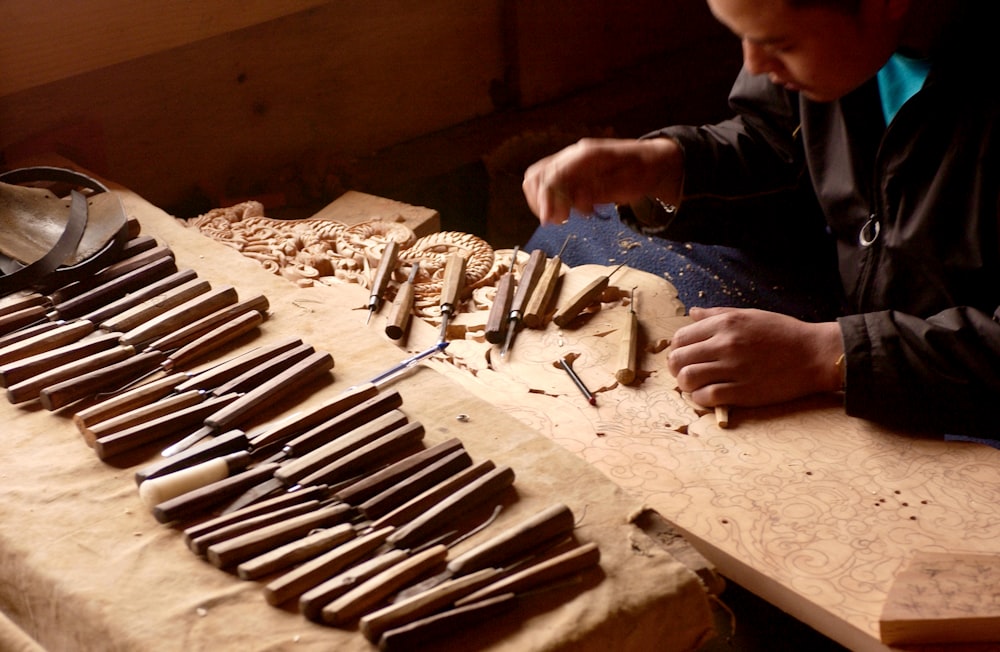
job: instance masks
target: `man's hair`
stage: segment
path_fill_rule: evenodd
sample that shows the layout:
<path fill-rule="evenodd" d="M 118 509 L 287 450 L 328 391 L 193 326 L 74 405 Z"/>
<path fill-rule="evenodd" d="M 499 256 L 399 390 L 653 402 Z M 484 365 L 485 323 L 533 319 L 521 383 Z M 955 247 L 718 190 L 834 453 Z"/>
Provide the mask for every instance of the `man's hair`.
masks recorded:
<path fill-rule="evenodd" d="M 854 14 L 858 12 L 860 8 L 861 0 L 786 0 L 789 6 L 798 8 L 809 7 L 821 7 L 850 14 Z"/>

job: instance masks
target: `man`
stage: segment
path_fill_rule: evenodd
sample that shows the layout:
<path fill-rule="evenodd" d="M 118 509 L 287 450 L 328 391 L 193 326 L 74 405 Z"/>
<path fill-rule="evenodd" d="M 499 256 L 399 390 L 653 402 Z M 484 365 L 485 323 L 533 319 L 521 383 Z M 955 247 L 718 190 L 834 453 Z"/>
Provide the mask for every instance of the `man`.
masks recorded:
<path fill-rule="evenodd" d="M 743 198 L 785 193 L 805 184 L 818 202 L 836 244 L 847 311 L 834 322 L 807 323 L 783 314 L 744 308 L 690 308 L 694 323 L 678 331 L 668 351 L 667 366 L 682 388 L 702 405 L 766 405 L 814 393 L 844 389 L 846 413 L 892 426 L 979 437 L 1000 438 L 992 404 L 1000 398 L 1000 99 L 986 3 L 953 0 L 708 0 L 710 11 L 742 40 L 744 67 L 729 97 L 735 118 L 715 126 L 668 128 L 638 140 L 584 140 L 528 168 L 522 185 L 529 205 L 543 225 L 565 222 L 572 208 L 585 213 L 598 203 L 629 204 L 648 196 L 677 211 L 650 219 L 637 211 L 631 225 L 642 232 L 668 236 L 703 197 Z"/>

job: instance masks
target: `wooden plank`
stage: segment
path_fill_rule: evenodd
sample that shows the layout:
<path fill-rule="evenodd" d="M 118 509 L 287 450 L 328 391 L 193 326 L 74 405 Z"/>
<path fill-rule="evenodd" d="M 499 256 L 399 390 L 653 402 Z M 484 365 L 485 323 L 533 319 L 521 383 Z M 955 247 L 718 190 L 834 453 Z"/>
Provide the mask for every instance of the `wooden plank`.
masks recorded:
<path fill-rule="evenodd" d="M 134 2 L 127 0 L 85 0 L 68 5 L 60 0 L 12 0 L 0 4 L 0 24 L 3 28 L 0 43 L 0 96 L 198 41 L 302 11 L 325 3 L 330 0 L 286 0 L 277 3 L 266 0 L 217 0 L 205 3 L 180 3 L 161 0 Z"/>

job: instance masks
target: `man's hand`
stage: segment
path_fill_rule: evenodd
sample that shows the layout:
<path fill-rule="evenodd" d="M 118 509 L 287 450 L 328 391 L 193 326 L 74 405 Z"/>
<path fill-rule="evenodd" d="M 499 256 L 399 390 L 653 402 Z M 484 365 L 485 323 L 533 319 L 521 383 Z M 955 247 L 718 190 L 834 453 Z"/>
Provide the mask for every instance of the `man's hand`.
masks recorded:
<path fill-rule="evenodd" d="M 526 170 L 522 186 L 528 204 L 543 225 L 565 223 L 573 207 L 583 213 L 590 213 L 597 204 L 630 202 L 644 195 L 656 196 L 675 203 L 679 199 L 683 164 L 683 157 L 678 146 L 671 140 L 661 138 L 645 140 L 621 139 L 585 139 L 535 163 Z"/>
<path fill-rule="evenodd" d="M 682 391 L 689 392 L 694 402 L 707 407 L 722 405 L 756 406 L 776 403 L 811 394 L 841 389 L 841 380 L 835 363 L 844 350 L 837 322 L 809 323 L 782 314 L 752 309 L 724 308 L 691 308 L 690 315 L 695 321 L 677 331 L 668 349 L 667 366 Z"/>

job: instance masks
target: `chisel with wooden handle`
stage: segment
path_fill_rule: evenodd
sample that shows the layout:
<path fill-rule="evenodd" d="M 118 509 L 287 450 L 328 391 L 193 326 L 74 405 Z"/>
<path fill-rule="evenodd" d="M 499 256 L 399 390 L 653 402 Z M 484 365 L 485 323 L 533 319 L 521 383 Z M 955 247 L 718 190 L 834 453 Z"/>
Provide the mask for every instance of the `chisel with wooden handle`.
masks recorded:
<path fill-rule="evenodd" d="M 443 611 L 413 622 L 385 631 L 378 642 L 380 652 L 406 652 L 410 650 L 418 649 L 432 641 L 446 640 L 449 635 L 461 629 L 466 628 L 481 622 L 489 622 L 516 608 L 519 603 L 518 597 L 513 592 Z"/>
<path fill-rule="evenodd" d="M 360 512 L 368 519 L 374 521 L 386 516 L 432 488 L 464 471 L 472 466 L 472 459 L 464 449 L 457 448 L 421 468 L 415 470 L 409 475 L 357 505 Z M 414 457 L 401 460 L 400 464 Z M 429 448 L 424 453 L 434 450 Z M 344 490 L 351 489 L 351 485 Z M 338 496 L 343 492 L 338 491 Z"/>
<path fill-rule="evenodd" d="M 439 342 L 447 341 L 448 325 L 456 313 L 465 281 L 466 258 L 458 252 L 449 255 L 445 263 L 443 285 L 439 301 L 441 317 L 441 323 L 439 335 Z"/>
<path fill-rule="evenodd" d="M 635 381 L 636 375 L 637 354 L 639 330 L 638 317 L 635 309 L 634 288 L 628 311 L 623 318 L 623 325 L 617 353 L 617 369 L 615 373 L 616 380 L 623 385 L 628 385 Z"/>
<path fill-rule="evenodd" d="M 263 464 L 249 468 L 243 472 L 163 502 L 153 508 L 152 513 L 158 522 L 167 523 L 191 519 L 203 514 L 266 478 L 272 476 L 278 464 Z"/>
<path fill-rule="evenodd" d="M 567 537 L 573 532 L 575 520 L 571 511 L 565 504 L 555 504 L 513 527 L 509 528 L 449 561 L 444 572 L 406 590 L 397 595 L 398 600 L 406 599 L 410 596 L 430 589 L 444 581 L 486 568 L 507 566 L 513 561 L 552 542 Z"/>
<path fill-rule="evenodd" d="M 192 270 L 188 270 L 183 274 L 179 272 L 173 256 L 162 256 L 126 272 L 121 275 L 78 295 L 53 304 L 50 311 L 64 321 L 79 318 L 103 307 L 121 301 L 128 295 L 135 304 L 146 299 L 138 299 L 132 295 L 148 293 L 148 288 L 167 278 L 194 278 L 195 274 Z"/>
<path fill-rule="evenodd" d="M 370 322 L 372 316 L 381 306 L 382 298 L 392 274 L 396 266 L 399 247 L 399 242 L 390 238 L 384 249 L 372 283 L 368 306 L 369 311 L 366 323 Z"/>
<path fill-rule="evenodd" d="M 128 249 L 124 250 L 127 255 L 131 250 L 132 254 L 110 265 L 88 278 L 69 283 L 48 293 L 48 297 L 53 305 L 61 304 L 107 283 L 132 271 L 162 258 L 174 258 L 174 253 L 169 247 L 161 245 L 148 246 L 149 239 L 133 241 L 142 251 L 136 251 Z"/>
<path fill-rule="evenodd" d="M 460 439 L 452 438 L 413 454 L 347 486 L 340 489 L 335 494 L 337 499 L 356 506 L 390 489 L 439 460 L 455 453 L 465 452 Z M 466 454 L 466 458 L 471 465 L 471 459 Z"/>
<path fill-rule="evenodd" d="M 400 563 L 408 558 L 407 552 L 400 550 L 391 550 L 349 566 L 332 577 L 328 575 L 315 581 L 314 585 L 299 596 L 298 605 L 300 613 L 309 620 L 321 621 L 323 608 L 331 602 L 377 574 Z M 352 545 L 363 538 L 348 543 L 342 548 L 353 549 Z M 272 602 L 265 588 L 265 595 L 272 604 L 280 604 L 280 602 Z M 381 533 L 375 532 L 367 536 L 374 536 Z M 366 542 L 366 548 L 374 542 Z M 311 581 L 316 576 L 308 576 Z M 275 601 L 280 596 L 274 596 Z M 370 550 L 365 554 L 372 554 Z"/>
<path fill-rule="evenodd" d="M 512 300 L 507 320 L 506 333 L 504 343 L 500 353 L 501 357 L 505 357 L 512 345 L 515 334 L 521 323 L 523 312 L 532 293 L 545 267 L 546 255 L 541 249 L 536 249 L 529 255 L 529 259 L 523 269 L 514 294 Z"/>
<path fill-rule="evenodd" d="M 568 236 L 557 254 L 553 257 L 547 260 L 543 271 L 526 305 L 522 319 L 523 324 L 529 328 L 536 329 L 541 328 L 545 325 L 550 306 L 554 296 L 561 277 L 562 268 L 561 255 L 572 236 Z"/>
<path fill-rule="evenodd" d="M 503 274 L 497 283 L 494 298 L 488 314 L 484 333 L 486 341 L 494 344 L 498 344 L 504 341 L 504 334 L 511 308 L 514 290 L 514 276 L 513 272 L 519 248 L 515 247 L 512 254 L 510 264 L 507 272 Z"/>
<path fill-rule="evenodd" d="M 149 509 L 164 501 L 230 476 L 234 472 L 243 471 L 251 461 L 248 451 L 240 451 L 224 456 L 208 460 L 187 468 L 143 482 L 139 487 L 139 497 Z"/>
<path fill-rule="evenodd" d="M 148 479 L 159 477 L 194 465 L 208 460 L 234 453 L 249 450 L 249 439 L 244 431 L 237 429 L 232 429 L 177 455 L 170 458 L 159 460 L 150 465 L 138 470 L 134 475 L 135 483 L 140 484 Z"/>
<path fill-rule="evenodd" d="M 346 523 L 331 527 L 318 529 L 301 538 L 240 563 L 235 571 L 242 580 L 255 580 L 287 569 L 312 559 L 355 538 L 355 528 L 350 524 Z"/>
<path fill-rule="evenodd" d="M 269 604 L 276 606 L 297 598 L 335 578 L 341 573 L 369 555 L 382 545 L 393 528 L 383 529 L 357 536 L 338 547 L 322 554 L 285 573 L 266 584 L 263 588 L 264 597 Z M 309 602 L 316 607 L 311 610 L 311 616 L 300 607 L 306 617 L 315 620 L 318 616 L 323 605 L 330 601 L 319 590 Z"/>
<path fill-rule="evenodd" d="M 413 262 L 407 280 L 400 285 L 394 298 L 385 329 L 386 335 L 392 339 L 397 340 L 401 339 L 406 332 L 410 321 L 415 295 L 415 279 L 419 269 L 419 263 Z"/>
<path fill-rule="evenodd" d="M 211 546 L 286 521 L 304 514 L 315 512 L 321 505 L 320 500 L 308 500 L 289 504 L 279 509 L 272 510 L 239 520 L 228 525 L 214 529 L 209 532 L 190 538 L 188 545 L 192 552 L 200 556 L 205 556 Z"/>
<path fill-rule="evenodd" d="M 447 546 L 438 544 L 415 554 L 370 578 L 324 607 L 321 612 L 322 621 L 329 625 L 340 626 L 348 624 L 374 608 L 398 589 L 417 579 L 422 575 L 432 571 L 442 564 L 447 554 Z"/>

